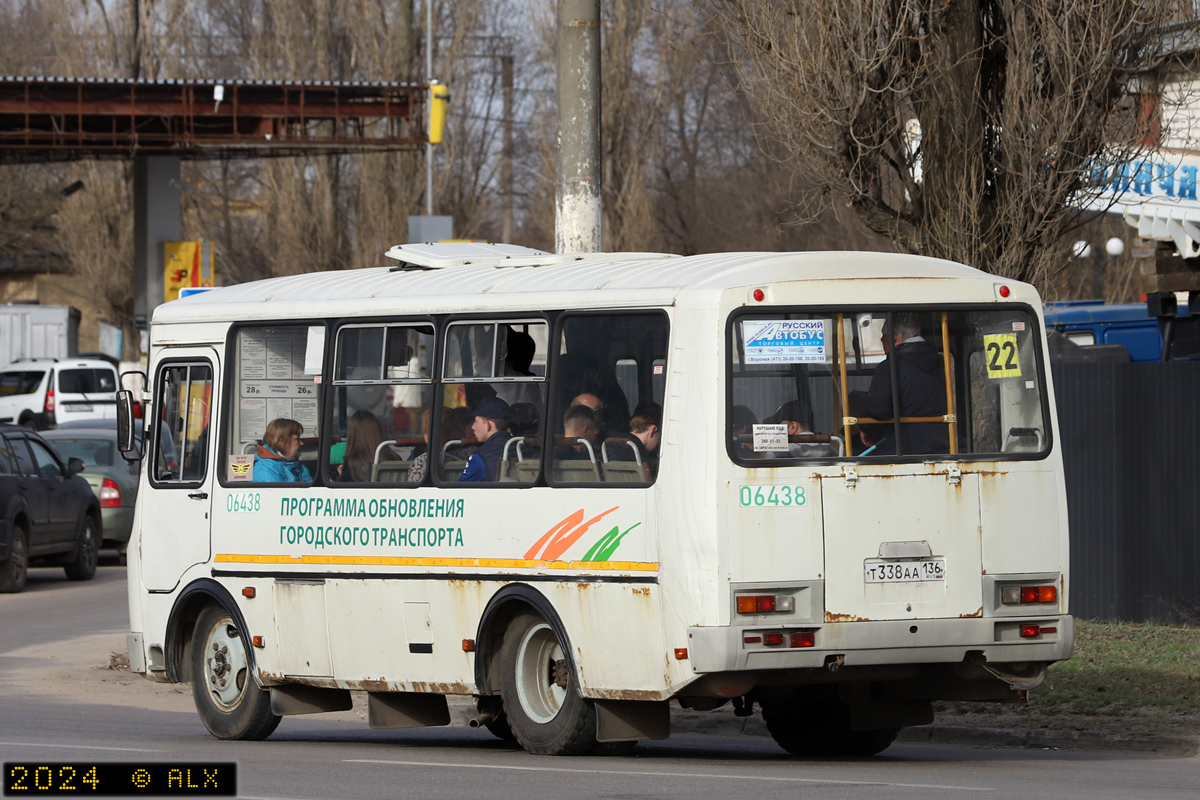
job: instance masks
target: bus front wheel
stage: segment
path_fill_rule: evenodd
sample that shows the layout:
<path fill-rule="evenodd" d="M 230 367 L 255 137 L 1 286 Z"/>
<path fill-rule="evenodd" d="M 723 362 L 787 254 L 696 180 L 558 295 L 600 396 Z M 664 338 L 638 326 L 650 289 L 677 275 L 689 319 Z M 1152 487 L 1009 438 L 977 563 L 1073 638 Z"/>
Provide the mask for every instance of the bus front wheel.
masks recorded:
<path fill-rule="evenodd" d="M 220 739 L 251 740 L 265 739 L 276 729 L 281 718 L 271 712 L 269 692 L 260 688 L 252 677 L 244 636 L 224 607 L 209 606 L 200 615 L 195 626 L 192 650 L 192 686 L 195 705 L 203 723 L 212 735 Z"/>
<path fill-rule="evenodd" d="M 501 693 L 505 715 L 513 735 L 526 751 L 540 755 L 582 755 L 594 749 L 597 743 L 594 704 L 579 694 L 571 654 L 565 651 L 552 627 L 538 615 L 524 612 L 511 621 L 506 631 L 500 657 L 502 670 Z"/>

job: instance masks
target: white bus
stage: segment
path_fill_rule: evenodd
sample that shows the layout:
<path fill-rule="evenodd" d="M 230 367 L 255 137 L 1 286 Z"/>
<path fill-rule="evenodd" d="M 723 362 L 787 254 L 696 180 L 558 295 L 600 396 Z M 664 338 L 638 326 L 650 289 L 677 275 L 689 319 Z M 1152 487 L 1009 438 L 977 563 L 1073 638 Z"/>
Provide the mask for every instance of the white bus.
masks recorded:
<path fill-rule="evenodd" d="M 1072 648 L 1066 504 L 1039 296 L 1032 287 L 937 259 L 874 253 L 607 254 L 555 255 L 504 245 L 405 245 L 389 250 L 398 267 L 299 275 L 228 287 L 158 307 L 152 319 L 146 442 L 172 437 L 176 456 L 147 451 L 129 556 L 130 668 L 156 681 L 191 681 L 198 713 L 217 738 L 261 739 L 286 715 L 348 709 L 353 691 L 365 692 L 373 728 L 449 724 L 447 695 L 475 696 L 479 725 L 538 754 L 611 752 L 670 734 L 670 703 L 705 711 L 732 702 L 740 715 L 759 709 L 778 744 L 796 754 L 872 754 L 887 748 L 900 728 L 932 722 L 932 700 L 1021 701 Z M 120 421 L 129 428 L 131 396 L 124 394 Z"/>

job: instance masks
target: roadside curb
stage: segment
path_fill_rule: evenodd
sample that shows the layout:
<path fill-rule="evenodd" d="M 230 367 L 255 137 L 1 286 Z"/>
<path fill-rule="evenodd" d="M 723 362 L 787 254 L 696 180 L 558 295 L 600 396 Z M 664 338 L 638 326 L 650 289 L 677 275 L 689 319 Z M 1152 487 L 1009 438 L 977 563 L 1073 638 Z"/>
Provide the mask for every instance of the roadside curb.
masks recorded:
<path fill-rule="evenodd" d="M 901 743 L 926 743 L 977 747 L 1107 751 L 1149 752 L 1180 757 L 1193 757 L 1200 753 L 1200 736 L 1176 735 L 1131 735 L 1082 730 L 1062 730 L 1038 728 L 965 726 L 942 724 L 934 724 L 903 729 L 896 740 Z M 702 712 L 671 708 L 671 734 L 697 734 L 727 737 L 770 737 L 760 714 L 738 718 L 728 709 Z"/>

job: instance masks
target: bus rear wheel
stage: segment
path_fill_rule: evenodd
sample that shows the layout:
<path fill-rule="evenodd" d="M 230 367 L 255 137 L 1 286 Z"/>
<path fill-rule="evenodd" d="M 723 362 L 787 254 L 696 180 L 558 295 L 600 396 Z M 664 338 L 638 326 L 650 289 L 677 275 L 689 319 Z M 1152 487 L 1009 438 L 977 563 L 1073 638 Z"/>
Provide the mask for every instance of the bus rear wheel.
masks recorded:
<path fill-rule="evenodd" d="M 870 756 L 878 754 L 890 746 L 898 734 L 898 729 L 855 731 L 850 727 L 850 707 L 834 697 L 816 700 L 801 699 L 794 696 L 762 703 L 763 716 L 769 731 L 777 744 L 793 755 L 812 757 L 851 756 Z"/>
<path fill-rule="evenodd" d="M 579 694 L 571 655 L 562 646 L 552 627 L 537 614 L 523 613 L 514 618 L 507 629 L 500 655 L 501 675 L 501 693 L 505 715 L 513 735 L 526 751 L 540 755 L 581 755 L 593 750 L 597 744 L 594 703 Z"/>
<path fill-rule="evenodd" d="M 282 718 L 271 712 L 269 692 L 260 688 L 252 676 L 244 636 L 224 607 L 209 606 L 200 615 L 195 626 L 191 658 L 193 697 L 199 716 L 210 733 L 220 739 L 247 740 L 265 740 L 275 729 Z"/>

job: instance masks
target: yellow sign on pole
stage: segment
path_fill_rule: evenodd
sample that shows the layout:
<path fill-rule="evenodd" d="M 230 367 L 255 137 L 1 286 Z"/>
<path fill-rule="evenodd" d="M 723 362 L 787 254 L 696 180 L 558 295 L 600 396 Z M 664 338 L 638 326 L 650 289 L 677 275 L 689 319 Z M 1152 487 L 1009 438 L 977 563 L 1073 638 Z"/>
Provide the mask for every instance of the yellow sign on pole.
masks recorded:
<path fill-rule="evenodd" d="M 203 273 L 203 262 L 202 258 L 203 242 L 191 241 L 187 242 L 164 242 L 164 303 L 178 299 L 180 289 L 191 287 L 214 287 L 213 247 L 212 242 L 208 244 L 208 264 L 207 277 Z"/>

